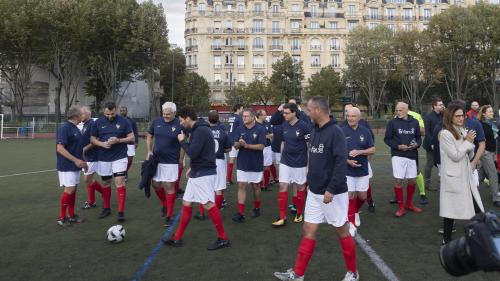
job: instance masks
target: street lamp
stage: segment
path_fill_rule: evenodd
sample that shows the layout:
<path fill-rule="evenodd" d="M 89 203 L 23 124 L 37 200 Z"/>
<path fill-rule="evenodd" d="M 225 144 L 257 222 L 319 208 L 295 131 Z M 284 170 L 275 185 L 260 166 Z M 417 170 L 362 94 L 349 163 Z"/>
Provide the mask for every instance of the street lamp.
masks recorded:
<path fill-rule="evenodd" d="M 175 73 L 175 49 L 177 48 L 177 44 L 172 44 L 172 66 L 171 83 L 171 100 L 173 103 L 174 91 L 175 87 L 174 86 L 175 81 L 174 77 Z"/>

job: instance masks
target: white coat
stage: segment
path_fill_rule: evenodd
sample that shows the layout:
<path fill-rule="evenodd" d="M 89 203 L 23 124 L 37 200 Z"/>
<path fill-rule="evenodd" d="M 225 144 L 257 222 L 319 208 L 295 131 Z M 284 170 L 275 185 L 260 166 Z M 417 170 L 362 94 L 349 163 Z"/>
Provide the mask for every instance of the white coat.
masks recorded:
<path fill-rule="evenodd" d="M 474 155 L 474 144 L 461 137 L 457 141 L 452 133 L 444 128 L 439 134 L 441 163 L 440 170 L 440 177 L 441 181 L 440 188 L 440 216 L 443 217 L 453 219 L 468 220 L 474 216 L 475 212 L 473 202 L 473 197 L 482 211 L 484 210 L 478 189 L 473 176 L 470 163 Z M 460 132 L 462 136 L 466 135 L 465 129 L 461 127 Z"/>

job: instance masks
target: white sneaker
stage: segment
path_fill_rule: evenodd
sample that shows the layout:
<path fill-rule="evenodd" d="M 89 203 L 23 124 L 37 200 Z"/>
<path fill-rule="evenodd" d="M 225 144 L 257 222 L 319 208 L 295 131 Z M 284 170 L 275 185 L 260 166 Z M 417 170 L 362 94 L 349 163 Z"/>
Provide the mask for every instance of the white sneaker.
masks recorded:
<path fill-rule="evenodd" d="M 361 223 L 360 218 L 360 217 L 359 213 L 355 213 L 355 226 L 358 227 L 359 227 Z"/>
<path fill-rule="evenodd" d="M 358 281 L 359 279 L 359 274 L 358 272 L 354 273 L 350 271 L 348 271 L 345 276 L 343 280 L 344 281 Z"/>
<path fill-rule="evenodd" d="M 349 232 L 352 237 L 355 237 L 357 233 L 357 227 L 351 223 L 349 223 Z"/>
<path fill-rule="evenodd" d="M 285 272 L 276 272 L 275 271 L 274 276 L 280 280 L 285 281 L 302 281 L 304 280 L 304 276 L 297 276 L 293 270 L 294 269 L 289 269 Z"/>

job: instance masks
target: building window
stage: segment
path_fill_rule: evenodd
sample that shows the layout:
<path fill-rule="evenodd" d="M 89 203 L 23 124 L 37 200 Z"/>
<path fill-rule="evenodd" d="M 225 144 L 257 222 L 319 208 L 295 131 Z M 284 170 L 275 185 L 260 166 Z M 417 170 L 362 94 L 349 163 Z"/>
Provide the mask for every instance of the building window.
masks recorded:
<path fill-rule="evenodd" d="M 293 55 L 292 57 L 293 63 L 300 63 L 301 59 L 300 55 Z"/>
<path fill-rule="evenodd" d="M 241 83 L 245 82 L 245 74 L 241 73 L 239 73 L 238 76 L 238 82 L 242 82 Z"/>
<path fill-rule="evenodd" d="M 321 67 L 320 59 L 320 55 L 312 55 L 311 58 L 311 67 Z"/>
<path fill-rule="evenodd" d="M 368 12 L 369 19 L 376 20 L 377 20 L 379 15 L 378 14 L 378 8 L 369 8 Z"/>
<path fill-rule="evenodd" d="M 387 20 L 395 20 L 395 13 L 396 9 L 394 8 L 387 8 L 385 11 L 385 15 Z"/>
<path fill-rule="evenodd" d="M 263 24 L 263 20 L 254 20 L 253 23 L 253 32 L 264 32 Z"/>
<path fill-rule="evenodd" d="M 292 4 L 292 12 L 300 12 L 300 5 L 298 4 Z"/>
<path fill-rule="evenodd" d="M 273 56 L 272 59 L 272 63 L 273 65 L 279 61 L 280 57 L 278 56 Z"/>
<path fill-rule="evenodd" d="M 225 57 L 225 64 L 232 64 L 233 62 L 232 55 L 230 54 L 226 54 Z"/>
<path fill-rule="evenodd" d="M 313 29 L 318 29 L 319 27 L 319 23 L 317 21 L 313 21 L 312 23 L 311 21 L 310 28 Z"/>
<path fill-rule="evenodd" d="M 273 38 L 272 40 L 272 44 L 271 48 L 275 50 L 278 49 L 282 50 L 282 46 L 281 39 L 277 38 Z"/>
<path fill-rule="evenodd" d="M 405 31 L 411 31 L 412 29 L 412 24 L 404 24 L 403 27 Z"/>
<path fill-rule="evenodd" d="M 404 8 L 403 11 L 403 20 L 412 20 L 413 14 L 413 9 L 409 8 Z"/>
<path fill-rule="evenodd" d="M 227 20 L 226 23 L 226 29 L 232 29 L 233 27 L 232 20 Z"/>
<path fill-rule="evenodd" d="M 225 39 L 225 45 L 228 46 L 232 46 L 233 45 L 232 42 L 232 38 L 229 37 Z"/>
<path fill-rule="evenodd" d="M 294 29 L 300 29 L 300 21 L 291 21 L 291 28 Z"/>
<path fill-rule="evenodd" d="M 348 30 L 352 31 L 354 29 L 358 26 L 358 21 L 348 21 L 347 26 L 348 24 Z"/>
<path fill-rule="evenodd" d="M 255 2 L 253 11 L 256 12 L 261 12 L 262 10 L 262 5 L 260 3 L 256 3 Z"/>
<path fill-rule="evenodd" d="M 220 30 L 221 28 L 221 22 L 219 21 L 214 21 L 214 29 L 216 30 Z"/>
<path fill-rule="evenodd" d="M 294 50 L 300 50 L 300 40 L 296 38 L 292 39 L 291 45 L 291 49 Z"/>
<path fill-rule="evenodd" d="M 214 38 L 214 42 L 213 46 L 215 50 L 216 49 L 220 50 L 221 48 L 221 40 L 220 38 L 216 38 L 215 40 Z"/>
<path fill-rule="evenodd" d="M 273 21 L 272 24 L 272 32 L 275 33 L 280 33 L 280 22 L 278 21 Z"/>
<path fill-rule="evenodd" d="M 245 5 L 240 5 L 242 4 L 238 5 L 238 14 L 240 14 L 240 15 L 244 14 L 245 9 L 244 6 Z"/>
<path fill-rule="evenodd" d="M 332 55 L 331 56 L 331 66 L 334 67 L 340 67 L 340 61 L 339 63 L 340 56 L 338 54 L 334 54 Z"/>
<path fill-rule="evenodd" d="M 392 32 L 396 32 L 396 28 L 395 24 L 388 24 L 387 26 Z"/>
<path fill-rule="evenodd" d="M 312 5 L 311 8 L 311 17 L 316 17 L 317 15 L 318 6 L 314 5 Z"/>
<path fill-rule="evenodd" d="M 335 38 L 332 38 L 330 42 L 330 46 L 332 50 L 340 50 L 340 44 L 339 39 Z"/>
<path fill-rule="evenodd" d="M 223 79 L 221 79 L 221 74 L 219 73 L 214 73 L 214 80 L 215 82 L 219 82 Z"/>
<path fill-rule="evenodd" d="M 262 56 L 253 56 L 253 68 L 264 68 L 264 57 Z"/>
<path fill-rule="evenodd" d="M 226 6 L 226 10 L 228 11 L 232 11 L 232 6 L 233 5 L 229 4 Z"/>
<path fill-rule="evenodd" d="M 369 23 L 369 27 L 368 25 L 369 29 L 371 29 L 372 30 L 376 28 L 377 27 L 377 23 Z"/>
<path fill-rule="evenodd" d="M 311 40 L 311 50 L 321 50 L 321 41 L 319 39 L 315 38 Z"/>
<path fill-rule="evenodd" d="M 240 55 L 237 58 L 237 64 L 238 68 L 244 68 L 245 64 L 245 57 Z"/>
<path fill-rule="evenodd" d="M 245 47 L 245 40 L 243 38 L 239 38 L 238 41 L 238 48 L 240 49 L 244 49 Z"/>
<path fill-rule="evenodd" d="M 263 42 L 262 38 L 258 37 L 253 40 L 253 49 L 262 49 L 263 47 Z"/>
<path fill-rule="evenodd" d="M 338 28 L 338 22 L 329 22 L 329 28 L 334 30 Z"/>
<path fill-rule="evenodd" d="M 206 10 L 206 6 L 205 3 L 199 3 L 198 6 L 198 11 L 203 12 Z"/>
<path fill-rule="evenodd" d="M 197 65 L 197 55 L 193 55 L 193 57 L 192 61 L 193 65 Z"/>
<path fill-rule="evenodd" d="M 423 12 L 423 19 L 425 20 L 429 20 L 431 18 L 432 14 L 432 13 L 431 9 L 424 9 Z"/>
<path fill-rule="evenodd" d="M 279 13 L 279 5 L 273 5 L 272 8 L 272 12 L 275 16 L 276 15 Z"/>
<path fill-rule="evenodd" d="M 355 15 L 356 13 L 356 5 L 348 5 L 348 15 Z"/>
<path fill-rule="evenodd" d="M 221 7 L 220 4 L 216 4 L 214 7 L 214 11 L 216 12 L 220 12 L 221 11 Z"/>
<path fill-rule="evenodd" d="M 221 56 L 214 56 L 214 67 L 217 68 L 221 68 L 222 64 Z"/>

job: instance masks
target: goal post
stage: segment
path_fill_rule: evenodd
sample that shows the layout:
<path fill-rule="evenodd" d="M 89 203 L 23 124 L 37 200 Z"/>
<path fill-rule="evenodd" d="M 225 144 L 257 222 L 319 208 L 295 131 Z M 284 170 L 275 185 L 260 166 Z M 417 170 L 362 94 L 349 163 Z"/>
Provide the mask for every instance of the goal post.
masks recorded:
<path fill-rule="evenodd" d="M 36 122 L 34 116 L 32 119 L 26 126 L 19 126 L 18 124 L 10 126 L 11 125 L 6 124 L 5 118 L 5 114 L 0 114 L 0 140 L 13 139 L 35 139 L 35 128 Z"/>

